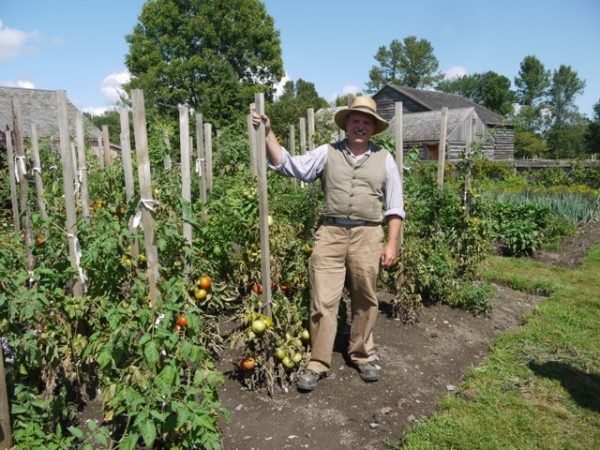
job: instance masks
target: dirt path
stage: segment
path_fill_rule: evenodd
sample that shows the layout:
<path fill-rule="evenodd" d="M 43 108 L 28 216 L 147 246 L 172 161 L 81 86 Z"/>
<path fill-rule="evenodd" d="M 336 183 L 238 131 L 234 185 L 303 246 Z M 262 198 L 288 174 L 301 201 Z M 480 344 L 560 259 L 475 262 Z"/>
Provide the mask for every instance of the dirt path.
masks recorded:
<path fill-rule="evenodd" d="M 470 368 L 478 364 L 501 332 L 518 327 L 540 298 L 499 286 L 494 301 L 494 308 L 488 317 L 474 316 L 467 312 L 443 306 L 426 307 L 416 325 L 405 325 L 384 315 L 387 304 L 383 298 L 375 337 L 381 359 L 383 377 L 378 383 L 365 384 L 343 357 L 343 335 L 334 353 L 330 377 L 320 382 L 316 390 L 310 393 L 299 393 L 292 385 L 287 392 L 278 387 L 272 399 L 264 392 L 249 392 L 242 389 L 235 376 L 237 355 L 229 355 L 221 363 L 228 379 L 220 394 L 220 400 L 232 414 L 232 422 L 223 426 L 224 449 L 228 450 L 307 449 L 325 450 L 348 449 L 387 449 L 386 440 L 397 444 L 410 426 L 433 413 L 441 396 L 448 394 L 458 395 L 456 388 Z M 600 221 L 585 227 L 576 237 L 566 240 L 559 252 L 540 252 L 535 257 L 551 264 L 575 267 L 591 246 L 600 240 Z"/>

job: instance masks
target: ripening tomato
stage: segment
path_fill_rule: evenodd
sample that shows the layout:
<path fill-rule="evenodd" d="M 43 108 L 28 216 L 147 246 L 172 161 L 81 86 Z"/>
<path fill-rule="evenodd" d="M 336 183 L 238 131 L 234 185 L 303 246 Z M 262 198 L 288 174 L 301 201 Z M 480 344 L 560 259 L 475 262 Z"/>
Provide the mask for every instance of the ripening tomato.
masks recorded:
<path fill-rule="evenodd" d="M 180 315 L 179 317 L 178 315 L 177 322 L 175 323 L 181 327 L 187 327 L 188 323 L 186 317 L 182 315 Z"/>
<path fill-rule="evenodd" d="M 254 283 L 251 288 L 252 292 L 259 294 L 262 294 L 264 289 L 263 289 L 262 285 L 255 283 Z"/>
<path fill-rule="evenodd" d="M 44 236 L 38 235 L 35 238 L 35 244 L 38 248 L 39 247 L 43 245 L 45 241 L 43 237 Z"/>
<path fill-rule="evenodd" d="M 211 285 L 212 285 L 212 281 L 210 277 L 206 275 L 203 275 L 198 281 L 198 286 L 203 289 L 207 290 L 210 289 Z"/>
<path fill-rule="evenodd" d="M 206 289 L 201 288 L 197 288 L 195 289 L 194 290 L 194 295 L 197 300 L 203 300 L 207 297 L 208 293 Z"/>
<path fill-rule="evenodd" d="M 249 358 L 244 359 L 241 361 L 241 365 L 243 369 L 248 370 L 253 370 L 255 367 L 255 360 L 253 357 L 249 357 Z"/>

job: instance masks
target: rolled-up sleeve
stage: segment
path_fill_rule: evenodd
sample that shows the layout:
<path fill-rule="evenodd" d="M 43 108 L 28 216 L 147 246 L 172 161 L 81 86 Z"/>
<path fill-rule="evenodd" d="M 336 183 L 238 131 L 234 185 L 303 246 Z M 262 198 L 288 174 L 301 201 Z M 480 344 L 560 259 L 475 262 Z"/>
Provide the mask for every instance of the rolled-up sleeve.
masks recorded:
<path fill-rule="evenodd" d="M 321 145 L 313 150 L 301 155 L 291 156 L 286 149 L 282 146 L 282 162 L 278 165 L 274 165 L 269 162 L 267 166 L 284 176 L 293 177 L 305 182 L 312 182 L 316 180 L 324 169 L 327 157 L 328 145 Z"/>
<path fill-rule="evenodd" d="M 390 216 L 398 216 L 404 219 L 406 214 L 405 215 L 403 196 L 403 187 L 398 167 L 392 155 L 388 154 L 386 161 L 386 178 L 385 207 L 384 216 L 386 219 Z"/>

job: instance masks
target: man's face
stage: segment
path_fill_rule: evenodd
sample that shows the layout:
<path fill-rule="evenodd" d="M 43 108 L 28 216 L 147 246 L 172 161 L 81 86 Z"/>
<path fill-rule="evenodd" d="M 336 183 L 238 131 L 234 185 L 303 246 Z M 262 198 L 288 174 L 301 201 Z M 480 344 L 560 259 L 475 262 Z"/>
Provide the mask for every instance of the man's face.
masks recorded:
<path fill-rule="evenodd" d="M 355 143 L 367 143 L 374 131 L 374 120 L 370 115 L 359 112 L 353 112 L 347 117 L 346 124 L 346 130 L 349 141 Z"/>

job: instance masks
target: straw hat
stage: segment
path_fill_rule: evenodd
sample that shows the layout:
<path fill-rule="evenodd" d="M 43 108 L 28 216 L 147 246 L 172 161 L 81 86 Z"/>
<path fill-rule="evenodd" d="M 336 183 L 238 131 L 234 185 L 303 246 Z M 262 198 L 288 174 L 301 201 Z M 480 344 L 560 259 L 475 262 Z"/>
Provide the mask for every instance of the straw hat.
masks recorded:
<path fill-rule="evenodd" d="M 389 125 L 387 121 L 378 115 L 375 101 L 370 96 L 355 96 L 350 107 L 339 111 L 335 114 L 334 119 L 335 123 L 340 129 L 345 130 L 346 118 L 353 112 L 359 112 L 370 115 L 374 120 L 374 130 L 373 134 L 377 134 L 385 130 Z"/>

